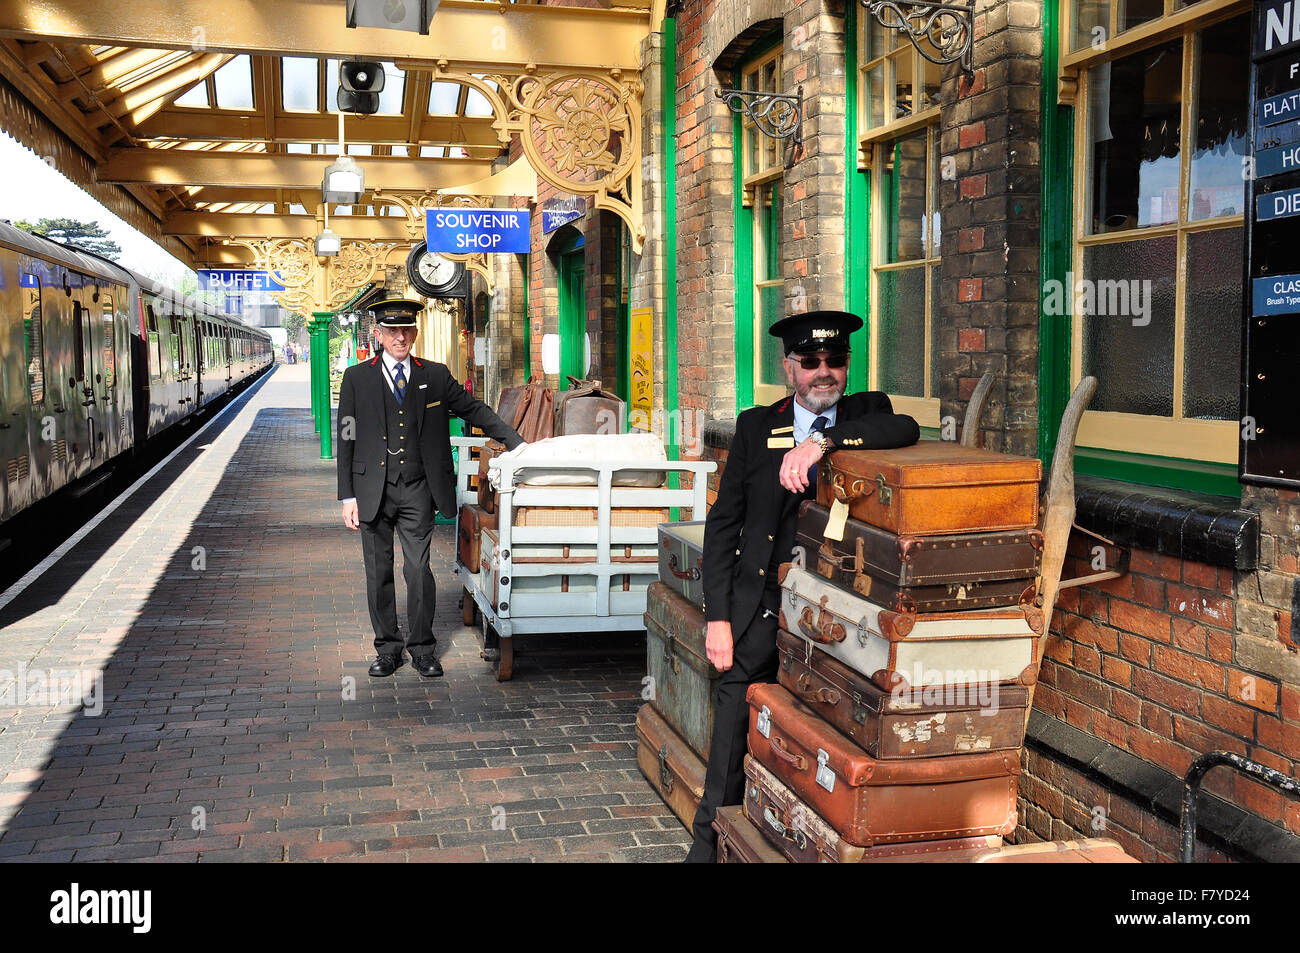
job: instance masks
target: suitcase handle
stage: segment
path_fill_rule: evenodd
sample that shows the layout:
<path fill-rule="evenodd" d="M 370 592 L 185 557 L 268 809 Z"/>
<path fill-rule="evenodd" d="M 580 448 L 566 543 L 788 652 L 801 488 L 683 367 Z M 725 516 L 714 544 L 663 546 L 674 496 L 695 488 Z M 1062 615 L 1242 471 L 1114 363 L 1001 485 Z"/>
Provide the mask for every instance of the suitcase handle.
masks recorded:
<path fill-rule="evenodd" d="M 769 744 L 772 751 L 777 757 L 789 764 L 797 771 L 802 771 L 806 769 L 807 763 L 806 757 L 789 751 L 785 744 L 779 737 L 775 735 L 769 738 Z"/>
<path fill-rule="evenodd" d="M 701 577 L 701 572 L 699 568 L 692 568 L 686 571 L 679 571 L 677 568 L 677 556 L 675 553 L 670 555 L 669 563 L 670 571 L 675 578 L 693 581 L 698 581 Z"/>
<path fill-rule="evenodd" d="M 667 746 L 665 742 L 658 751 L 658 758 L 661 784 L 663 785 L 665 793 L 671 793 L 673 786 L 673 776 L 667 765 Z"/>
<path fill-rule="evenodd" d="M 808 672 L 804 672 L 797 677 L 797 690 L 801 698 L 807 701 L 832 705 L 838 704 L 840 699 L 840 693 L 834 689 L 825 686 L 815 689 L 811 688 L 812 679 Z"/>
<path fill-rule="evenodd" d="M 676 639 L 675 632 L 666 629 L 664 635 L 664 643 L 663 660 L 666 666 L 671 669 L 673 674 L 680 674 L 680 661 L 677 656 L 675 647 Z"/>
<path fill-rule="evenodd" d="M 824 541 L 818 551 L 819 559 L 829 563 L 835 568 L 842 570 L 846 570 L 855 574 L 861 574 L 864 570 L 865 565 L 864 544 L 862 537 L 858 537 L 855 541 L 855 553 L 851 555 L 838 556 L 834 554 L 829 541 Z"/>
<path fill-rule="evenodd" d="M 800 830 L 787 825 L 781 821 L 771 807 L 765 807 L 763 813 L 764 819 L 782 839 L 792 841 L 802 851 L 806 845 L 806 835 Z"/>
<path fill-rule="evenodd" d="M 878 473 L 873 487 L 865 479 L 855 478 L 850 484 L 843 473 L 836 472 L 831 479 L 831 489 L 836 501 L 843 503 L 851 503 L 877 494 L 880 503 L 885 506 L 890 506 L 892 501 L 892 489 L 887 483 L 883 473 Z"/>
<path fill-rule="evenodd" d="M 811 640 L 823 644 L 843 642 L 846 637 L 846 631 L 841 623 L 836 622 L 827 610 L 822 609 L 819 614 L 818 619 L 814 622 L 812 606 L 805 606 L 798 619 L 798 625 L 802 633 Z"/>

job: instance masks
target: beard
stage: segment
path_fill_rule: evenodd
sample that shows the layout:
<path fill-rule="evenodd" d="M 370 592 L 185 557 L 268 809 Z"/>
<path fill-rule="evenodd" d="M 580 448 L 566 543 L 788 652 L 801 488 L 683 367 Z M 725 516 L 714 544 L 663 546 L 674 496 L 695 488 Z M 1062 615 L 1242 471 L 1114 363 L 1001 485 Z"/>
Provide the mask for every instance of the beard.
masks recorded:
<path fill-rule="evenodd" d="M 796 389 L 799 403 L 807 409 L 815 413 L 821 413 L 833 407 L 843 397 L 844 389 L 834 377 L 826 376 L 809 381 L 805 387 Z M 822 384 L 828 384 L 833 386 L 833 390 L 813 392 L 813 387 Z"/>

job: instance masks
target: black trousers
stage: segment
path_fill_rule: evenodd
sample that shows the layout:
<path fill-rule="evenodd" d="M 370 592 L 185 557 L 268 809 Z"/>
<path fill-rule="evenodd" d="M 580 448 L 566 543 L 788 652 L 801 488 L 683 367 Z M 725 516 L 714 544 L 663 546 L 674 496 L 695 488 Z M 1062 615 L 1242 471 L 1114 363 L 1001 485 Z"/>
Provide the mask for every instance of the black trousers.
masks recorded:
<path fill-rule="evenodd" d="M 714 726 L 703 796 L 693 823 L 693 842 L 685 862 L 712 863 L 716 861 L 716 833 L 711 827 L 718 807 L 743 803 L 745 778 L 743 764 L 747 749 L 749 714 L 746 693 L 749 685 L 758 682 L 774 682 L 777 676 L 778 654 L 776 646 L 777 618 L 761 609 L 743 634 L 735 638 L 733 649 L 733 665 L 719 678 L 714 697 Z"/>
<path fill-rule="evenodd" d="M 387 484 L 375 521 L 361 523 L 360 530 L 366 573 L 368 607 L 375 637 L 374 646 L 378 654 L 402 657 L 403 642 L 398 630 L 394 578 L 394 534 L 395 530 L 402 546 L 407 597 L 408 636 L 405 646 L 413 659 L 433 653 L 435 640 L 432 629 L 436 596 L 436 589 L 430 566 L 430 554 L 434 506 L 424 477 L 415 482 Z"/>

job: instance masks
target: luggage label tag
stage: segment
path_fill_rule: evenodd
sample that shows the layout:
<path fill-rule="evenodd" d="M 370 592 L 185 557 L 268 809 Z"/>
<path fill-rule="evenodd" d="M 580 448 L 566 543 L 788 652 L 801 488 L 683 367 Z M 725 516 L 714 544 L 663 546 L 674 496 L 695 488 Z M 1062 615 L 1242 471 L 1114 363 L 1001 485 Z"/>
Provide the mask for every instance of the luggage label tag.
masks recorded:
<path fill-rule="evenodd" d="M 764 704 L 757 718 L 756 726 L 757 731 L 765 738 L 770 738 L 770 708 Z"/>
<path fill-rule="evenodd" d="M 833 792 L 836 778 L 834 771 L 828 767 L 829 754 L 824 750 L 818 748 L 817 757 L 818 766 L 816 774 L 816 783 L 829 792 Z"/>
<path fill-rule="evenodd" d="M 845 524 L 849 514 L 849 508 L 846 502 L 836 499 L 831 506 L 824 533 L 826 539 L 837 541 L 842 541 L 844 537 Z"/>

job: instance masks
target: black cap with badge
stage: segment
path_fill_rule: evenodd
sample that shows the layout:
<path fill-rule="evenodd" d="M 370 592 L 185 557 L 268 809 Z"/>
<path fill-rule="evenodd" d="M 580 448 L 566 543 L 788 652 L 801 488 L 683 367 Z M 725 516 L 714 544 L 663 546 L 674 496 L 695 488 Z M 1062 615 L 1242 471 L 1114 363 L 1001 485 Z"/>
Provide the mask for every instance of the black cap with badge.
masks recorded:
<path fill-rule="evenodd" d="M 849 335 L 863 326 L 863 320 L 854 314 L 841 311 L 822 310 L 787 317 L 777 322 L 770 328 L 769 333 L 783 340 L 785 353 L 848 352 L 850 348 Z"/>
<path fill-rule="evenodd" d="M 380 327 L 417 327 L 417 317 L 425 310 L 422 302 L 409 299 L 388 299 L 372 305 L 368 309 L 374 314 L 376 325 Z"/>

